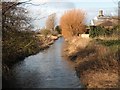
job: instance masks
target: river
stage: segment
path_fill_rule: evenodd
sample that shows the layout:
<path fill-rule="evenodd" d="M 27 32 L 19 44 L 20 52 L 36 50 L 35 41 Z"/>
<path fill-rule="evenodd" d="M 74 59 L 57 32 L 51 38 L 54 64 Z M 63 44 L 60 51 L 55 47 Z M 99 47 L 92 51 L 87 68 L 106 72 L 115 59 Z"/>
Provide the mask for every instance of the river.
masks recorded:
<path fill-rule="evenodd" d="M 19 62 L 12 67 L 11 72 L 11 79 L 9 80 L 10 84 L 10 87 L 15 88 L 81 88 L 80 80 L 79 79 L 76 75 L 75 69 L 74 68 L 70 61 L 66 60 L 62 57 L 62 53 L 61 52 L 64 40 L 63 38 L 58 38 L 60 39 L 56 40 L 54 44 L 50 46 L 51 47 L 43 51 L 41 51 L 35 55 L 32 55 L 26 58 L 25 59 L 25 60 Z"/>

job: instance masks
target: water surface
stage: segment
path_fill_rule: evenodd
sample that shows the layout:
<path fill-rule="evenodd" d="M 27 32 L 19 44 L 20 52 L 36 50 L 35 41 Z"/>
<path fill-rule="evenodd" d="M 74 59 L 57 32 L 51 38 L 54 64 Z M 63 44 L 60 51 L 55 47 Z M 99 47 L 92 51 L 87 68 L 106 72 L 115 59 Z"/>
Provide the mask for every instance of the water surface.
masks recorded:
<path fill-rule="evenodd" d="M 47 49 L 38 53 L 38 54 L 30 56 L 26 58 L 22 61 L 14 65 L 12 69 L 12 77 L 10 81 L 11 83 L 10 87 L 31 88 L 79 88 L 81 87 L 79 79 L 76 75 L 76 73 L 73 66 L 66 60 L 62 57 L 62 53 L 61 53 L 63 42 L 64 41 L 63 38 L 59 38 L 54 44 Z"/>

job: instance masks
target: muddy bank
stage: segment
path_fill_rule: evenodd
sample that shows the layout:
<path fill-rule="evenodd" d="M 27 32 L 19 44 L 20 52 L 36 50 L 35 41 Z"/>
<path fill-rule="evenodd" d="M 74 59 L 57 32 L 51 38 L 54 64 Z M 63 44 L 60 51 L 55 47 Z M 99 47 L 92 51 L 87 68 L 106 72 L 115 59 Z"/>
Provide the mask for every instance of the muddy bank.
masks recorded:
<path fill-rule="evenodd" d="M 77 40 L 73 39 L 71 42 L 65 43 L 67 44 L 64 49 L 64 55 L 65 55 L 71 60 L 76 63 L 75 66 L 76 71 L 77 75 L 80 79 L 83 84 L 84 84 L 86 88 L 118 88 L 120 84 L 119 82 L 118 65 L 119 60 L 118 55 L 118 53 L 117 46 L 107 47 L 97 43 L 97 41 L 85 39 L 79 38 L 75 39 Z M 116 47 L 116 51 L 115 49 Z"/>

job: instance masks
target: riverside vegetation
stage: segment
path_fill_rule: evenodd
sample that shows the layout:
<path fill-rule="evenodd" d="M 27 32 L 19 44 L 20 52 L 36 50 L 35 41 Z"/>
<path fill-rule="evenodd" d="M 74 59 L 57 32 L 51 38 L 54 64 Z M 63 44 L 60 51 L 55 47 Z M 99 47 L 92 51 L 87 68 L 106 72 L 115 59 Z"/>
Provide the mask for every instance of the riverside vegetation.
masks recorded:
<path fill-rule="evenodd" d="M 57 38 L 61 36 L 61 30 L 62 28 L 62 33 L 66 41 L 66 46 L 68 46 L 64 48 L 64 54 L 71 60 L 76 63 L 75 66 L 77 74 L 80 79 L 87 88 L 104 88 L 117 87 L 117 89 L 120 85 L 119 76 L 119 68 L 118 64 L 120 63 L 119 57 L 120 51 L 119 45 L 120 46 L 119 36 L 120 30 L 120 25 L 115 25 L 112 29 L 106 30 L 105 28 L 101 27 L 91 27 L 90 34 L 90 38 L 83 38 L 79 36 L 81 34 L 85 32 L 86 32 L 84 19 L 85 21 L 85 14 L 83 11 L 79 10 L 71 10 L 65 13 L 61 18 L 60 23 L 60 28 L 58 25 L 54 31 L 53 25 L 54 27 L 54 19 L 55 14 L 52 16 L 50 16 L 47 22 L 48 27 L 37 32 L 32 31 L 31 18 L 27 17 L 28 12 L 23 8 L 18 5 L 22 3 L 12 2 L 3 2 L 2 5 L 2 58 L 2 63 L 3 81 L 7 80 L 10 68 L 13 64 L 19 61 L 24 59 L 25 57 L 38 52 L 41 50 L 46 48 L 50 46 Z M 52 17 L 52 24 L 50 21 Z"/>
<path fill-rule="evenodd" d="M 66 36 L 67 35 L 68 35 L 67 32 L 71 33 L 71 32 L 68 28 L 67 31 L 64 30 L 63 36 L 65 36 L 66 42 L 66 44 L 64 50 L 64 55 L 67 56 L 68 59 L 74 62 L 75 62 L 75 67 L 78 77 L 80 77 L 80 81 L 84 84 L 86 88 L 119 88 L 120 84 L 119 77 L 119 70 L 120 56 L 119 58 L 120 52 L 120 42 L 119 38 L 120 30 L 120 25 L 115 25 L 117 26 L 113 26 L 113 28 L 109 29 L 103 28 L 105 27 L 95 26 L 90 27 L 89 36 L 91 37 L 87 38 L 84 38 L 80 36 L 75 35 Z M 62 31 L 64 28 L 64 27 L 68 27 L 69 28 L 71 26 L 64 26 L 69 24 L 65 23 L 64 23 L 65 17 L 67 21 L 68 16 L 70 19 L 71 15 L 69 14 L 74 12 L 67 11 L 70 13 L 64 14 L 64 21 L 62 18 L 61 21 L 61 25 L 64 25 Z M 74 19 L 74 20 L 70 20 L 74 23 L 78 23 L 76 22 L 78 21 L 74 22 L 75 19 L 74 15 L 73 14 L 71 19 Z M 76 27 L 73 27 L 74 31 Z M 73 13 L 76 14 L 77 11 Z M 81 15 L 83 15 L 82 13 Z M 76 19 L 78 20 L 80 19 Z M 82 20 L 81 22 L 83 22 Z M 84 31 L 83 29 L 82 31 Z"/>
<path fill-rule="evenodd" d="M 9 76 L 10 68 L 17 62 L 24 59 L 26 57 L 30 55 L 38 53 L 39 51 L 49 47 L 56 39 L 61 36 L 60 33 L 60 29 L 58 25 L 54 31 L 57 33 L 54 33 L 50 30 L 42 29 L 39 33 L 32 30 L 33 28 L 33 26 L 31 24 L 31 18 L 27 16 L 28 13 L 26 9 L 22 7 L 21 7 L 18 5 L 23 3 L 13 2 L 2 2 L 2 26 L 3 24 L 2 29 L 2 65 L 3 81 L 8 80 L 6 79 L 10 77 Z"/>
<path fill-rule="evenodd" d="M 119 70 L 120 56 L 119 58 L 120 52 L 120 42 L 118 34 L 119 32 L 120 34 L 120 28 L 118 25 L 117 27 L 119 28 L 114 29 L 112 33 L 106 36 L 100 35 L 99 37 L 95 36 L 94 38 L 89 38 L 75 37 L 71 39 L 72 40 L 67 42 L 67 46 L 64 50 L 65 55 L 71 60 L 76 63 L 75 66 L 76 72 L 78 76 L 85 86 L 85 87 L 90 88 L 119 88 L 120 85 L 119 80 Z M 116 29 L 118 33 L 113 33 L 116 32 Z M 102 36 L 102 40 L 101 38 Z M 114 38 L 111 38 L 112 37 Z"/>

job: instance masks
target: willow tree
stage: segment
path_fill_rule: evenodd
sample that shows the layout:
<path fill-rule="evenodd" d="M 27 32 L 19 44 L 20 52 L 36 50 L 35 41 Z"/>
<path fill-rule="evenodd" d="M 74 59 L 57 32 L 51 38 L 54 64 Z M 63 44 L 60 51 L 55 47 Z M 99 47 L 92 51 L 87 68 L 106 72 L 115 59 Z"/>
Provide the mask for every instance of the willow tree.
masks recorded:
<path fill-rule="evenodd" d="M 84 22 L 85 18 L 85 14 L 82 10 L 76 9 L 71 9 L 73 10 L 69 10 L 64 13 L 60 20 L 60 24 L 62 29 L 62 33 L 65 38 L 71 37 L 74 36 L 79 36 L 77 35 L 81 34 L 85 32 L 85 20 Z"/>

